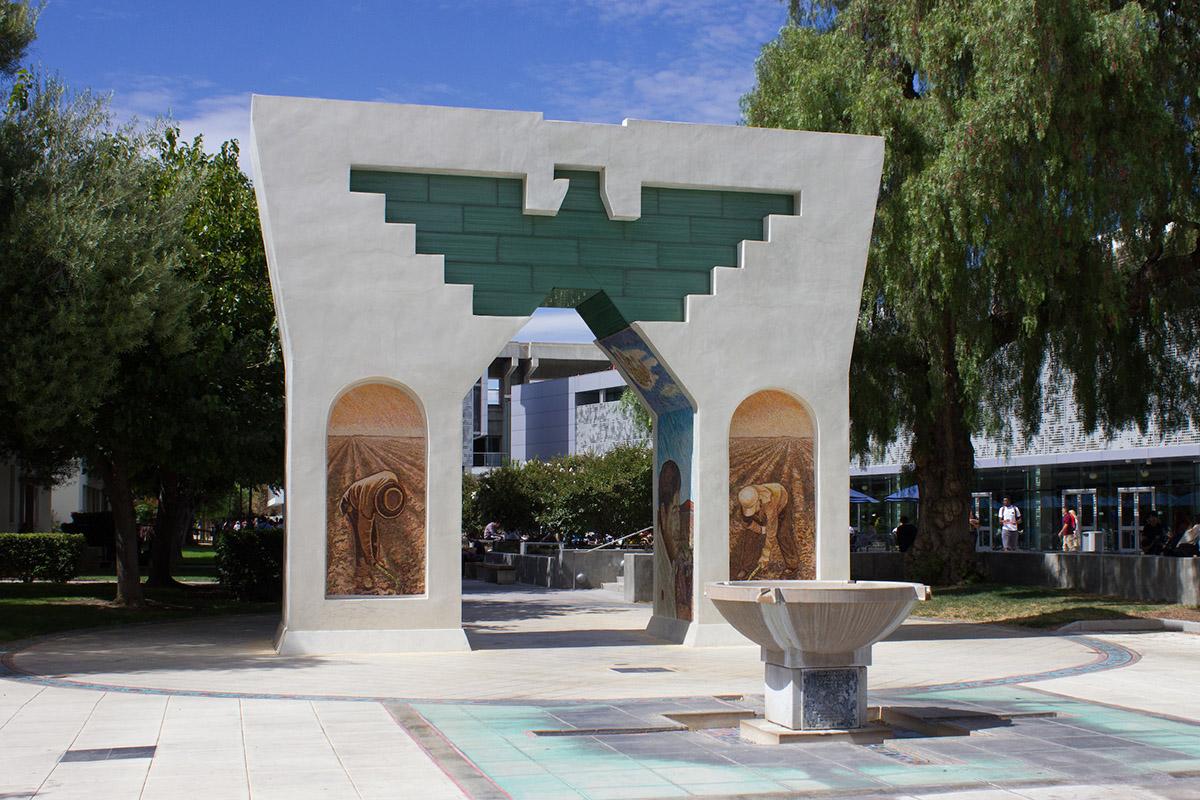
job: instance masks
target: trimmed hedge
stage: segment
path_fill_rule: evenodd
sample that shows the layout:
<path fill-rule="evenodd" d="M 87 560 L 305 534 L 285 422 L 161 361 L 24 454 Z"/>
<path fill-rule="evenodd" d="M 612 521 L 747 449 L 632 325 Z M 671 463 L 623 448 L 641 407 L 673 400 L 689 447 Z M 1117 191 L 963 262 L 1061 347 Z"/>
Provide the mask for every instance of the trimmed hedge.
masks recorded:
<path fill-rule="evenodd" d="M 238 598 L 244 600 L 279 600 L 282 596 L 282 569 L 284 549 L 284 529 L 249 529 L 237 531 L 223 531 L 217 534 L 215 561 L 219 582 L 226 587 Z"/>
<path fill-rule="evenodd" d="M 0 578 L 17 579 L 26 582 L 37 580 L 60 582 L 69 581 L 77 575 L 85 547 L 85 537 L 79 534 L 57 533 L 0 533 Z"/>

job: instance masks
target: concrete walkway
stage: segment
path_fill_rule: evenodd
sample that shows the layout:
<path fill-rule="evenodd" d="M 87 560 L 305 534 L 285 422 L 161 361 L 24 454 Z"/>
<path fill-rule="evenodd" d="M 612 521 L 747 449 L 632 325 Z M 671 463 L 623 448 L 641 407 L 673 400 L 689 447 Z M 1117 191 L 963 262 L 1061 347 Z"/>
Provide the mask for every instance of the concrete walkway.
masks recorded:
<path fill-rule="evenodd" d="M 722 731 L 537 739 L 528 730 L 544 725 L 572 727 L 659 714 L 664 708 L 761 703 L 761 667 L 755 647 L 691 649 L 658 642 L 642 633 L 649 611 L 604 592 L 565 592 L 468 584 L 464 612 L 474 653 L 279 659 L 268 649 L 273 619 L 225 618 L 82 633 L 46 639 L 5 657 L 10 671 L 0 679 L 0 797 L 177 798 L 547 798 L 797 796 L 837 792 L 843 796 L 973 798 L 1200 798 L 1200 701 L 1194 687 L 1200 674 L 1200 637 L 1174 633 L 1062 637 L 996 627 L 912 621 L 876 649 L 870 689 L 888 702 L 1022 709 L 1054 708 L 1065 723 L 1024 722 L 1012 729 L 969 736 L 969 743 L 916 740 L 875 750 L 849 745 L 746 746 Z M 1036 755 L 1047 749 L 1071 754 L 1060 763 Z M 616 672 L 628 668 L 665 668 L 665 672 Z"/>
<path fill-rule="evenodd" d="M 762 669 L 757 646 L 687 649 L 645 635 L 649 606 L 627 604 L 614 593 L 504 587 L 465 581 L 464 621 L 474 652 L 281 658 L 275 655 L 270 644 L 277 621 L 274 617 L 227 617 L 81 633 L 44 640 L 15 654 L 10 661 L 17 670 L 89 685 L 256 695 L 274 694 L 411 699 L 609 699 L 761 693 Z M 967 624 L 911 621 L 876 648 L 869 679 L 873 690 L 992 678 L 1074 666 L 1096 657 L 1079 639 L 1049 636 L 1026 630 Z M 671 672 L 619 673 L 613 667 L 664 667 Z"/>

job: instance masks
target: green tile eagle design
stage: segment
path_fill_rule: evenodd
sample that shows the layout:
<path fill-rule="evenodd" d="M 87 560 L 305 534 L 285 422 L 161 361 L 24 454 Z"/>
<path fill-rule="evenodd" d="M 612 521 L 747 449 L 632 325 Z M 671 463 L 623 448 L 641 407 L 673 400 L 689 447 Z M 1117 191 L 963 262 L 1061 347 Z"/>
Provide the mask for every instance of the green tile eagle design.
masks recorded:
<path fill-rule="evenodd" d="M 350 174 L 350 191 L 385 194 L 385 221 L 416 225 L 416 252 L 445 256 L 445 282 L 473 285 L 473 311 L 477 315 L 525 316 L 540 306 L 575 307 L 599 339 L 638 321 L 683 321 L 685 296 L 711 293 L 711 270 L 718 266 L 735 266 L 738 241 L 763 239 L 766 214 L 794 214 L 793 195 L 647 187 L 642 187 L 642 217 L 635 221 L 611 221 L 605 213 L 599 190 L 599 172 L 559 170 L 554 176 L 571 181 L 559 213 L 554 217 L 527 215 L 522 212 L 522 180 L 514 179 L 353 169 Z"/>

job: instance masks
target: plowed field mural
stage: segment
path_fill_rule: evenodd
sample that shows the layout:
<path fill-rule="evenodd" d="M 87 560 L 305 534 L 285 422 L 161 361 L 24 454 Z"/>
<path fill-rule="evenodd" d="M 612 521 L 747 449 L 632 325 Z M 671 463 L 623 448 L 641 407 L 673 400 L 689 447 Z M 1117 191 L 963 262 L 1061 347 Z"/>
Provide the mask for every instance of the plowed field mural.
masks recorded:
<path fill-rule="evenodd" d="M 423 415 L 413 400 L 400 389 L 380 384 L 370 384 L 354 388 L 340 398 L 331 413 L 327 439 L 327 595 L 395 595 L 422 594 L 425 590 L 425 440 Z"/>
<path fill-rule="evenodd" d="M 735 413 L 730 428 L 730 579 L 812 579 L 815 575 L 815 478 L 813 452 L 813 425 L 801 403 L 781 391 L 761 391 L 744 400 Z"/>

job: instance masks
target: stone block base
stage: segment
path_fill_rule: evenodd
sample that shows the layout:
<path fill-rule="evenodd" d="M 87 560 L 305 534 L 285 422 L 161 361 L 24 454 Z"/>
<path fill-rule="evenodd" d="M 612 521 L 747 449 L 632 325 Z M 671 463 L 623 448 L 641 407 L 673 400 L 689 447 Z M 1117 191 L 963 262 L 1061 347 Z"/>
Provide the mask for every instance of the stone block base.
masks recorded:
<path fill-rule="evenodd" d="M 865 666 L 854 666 L 831 668 L 793 668 L 767 663 L 765 667 L 765 716 L 767 721 L 791 730 L 815 731 L 863 729 L 867 724 L 867 710 L 866 697 L 867 675 Z"/>
<path fill-rule="evenodd" d="M 739 731 L 741 739 L 750 743 L 772 745 L 795 743 L 809 743 L 839 741 L 850 742 L 856 744 L 877 744 L 893 737 L 892 731 L 886 727 L 874 725 L 855 729 L 805 730 L 794 730 L 775 724 L 763 719 L 741 720 Z"/>

